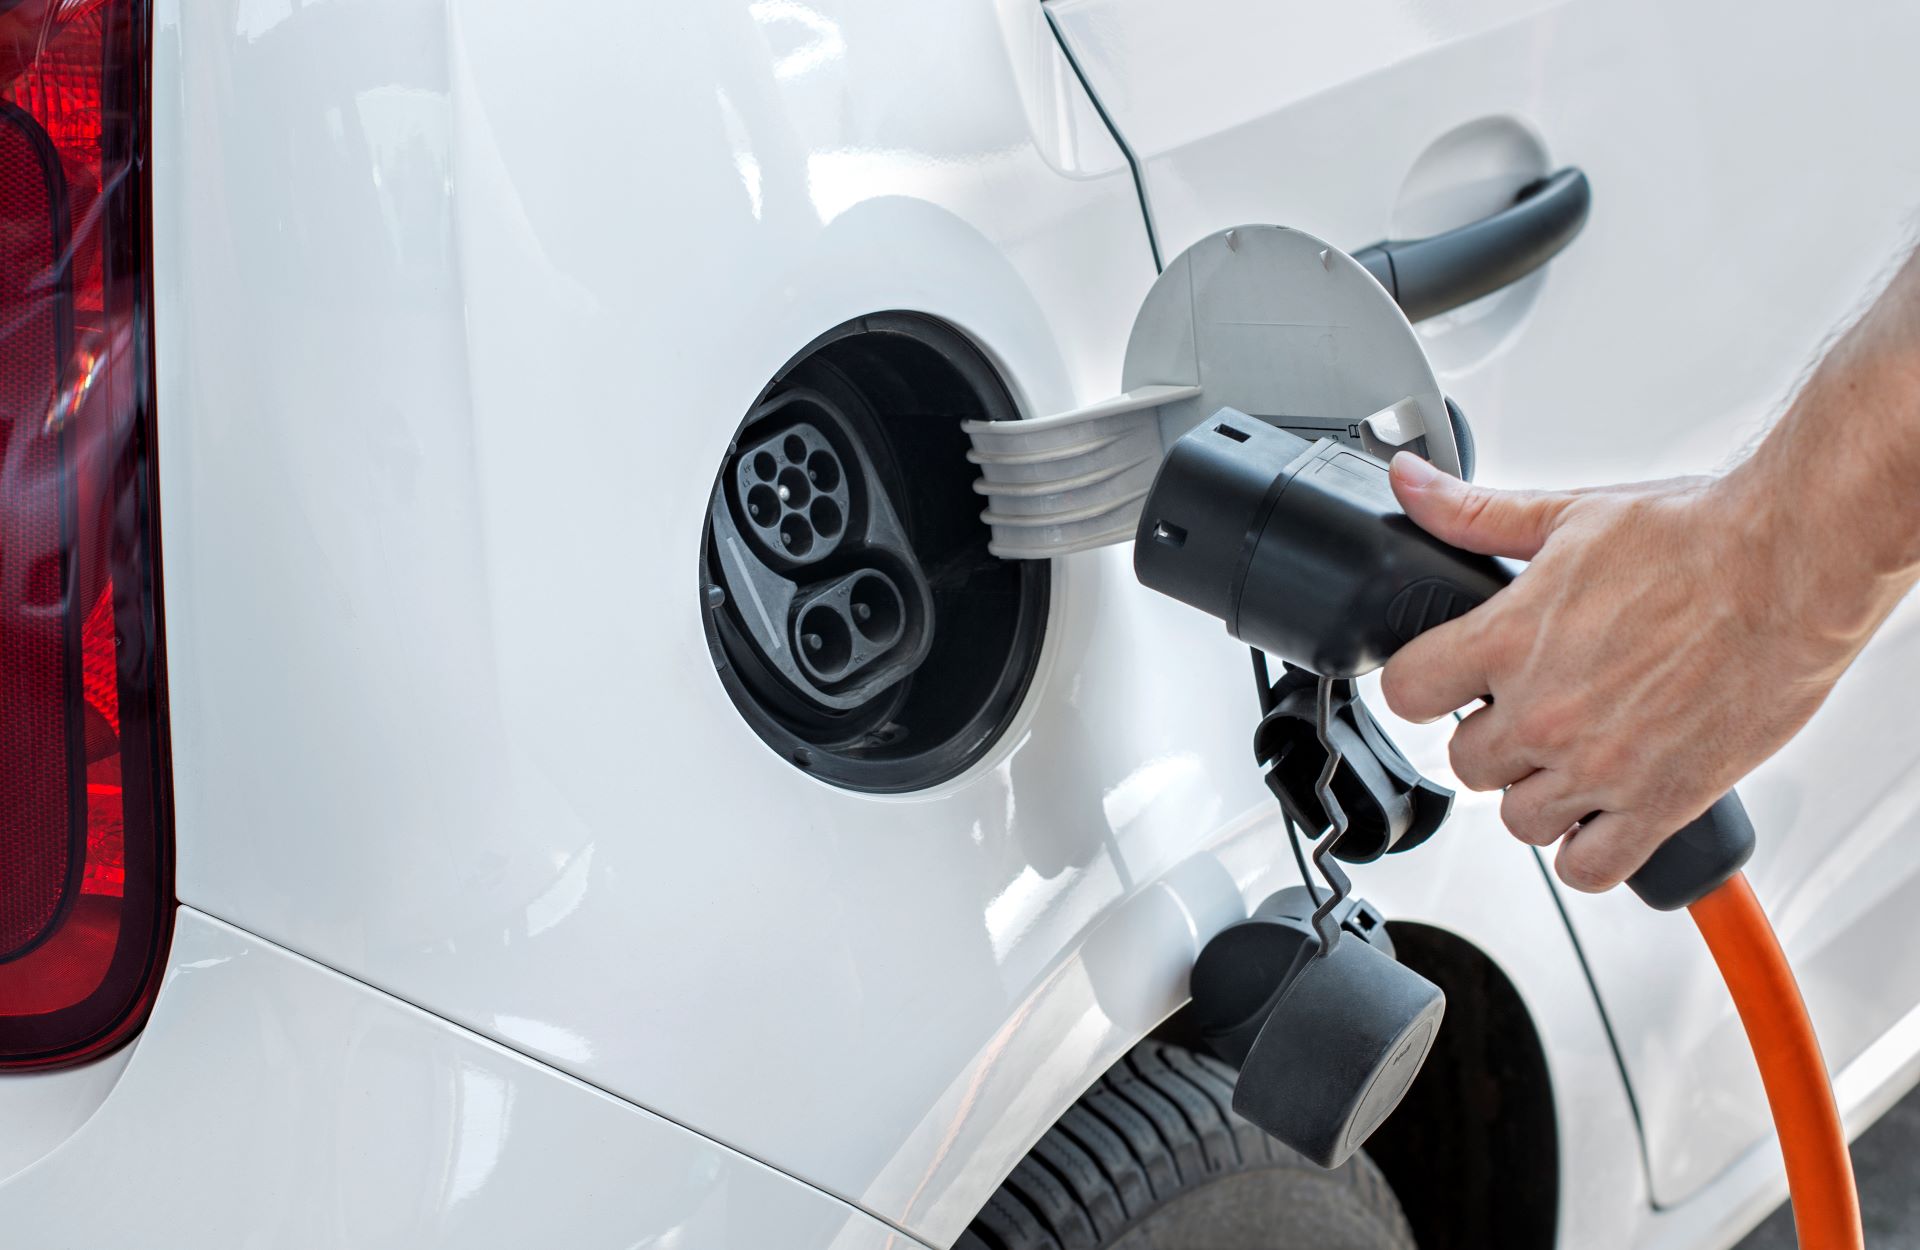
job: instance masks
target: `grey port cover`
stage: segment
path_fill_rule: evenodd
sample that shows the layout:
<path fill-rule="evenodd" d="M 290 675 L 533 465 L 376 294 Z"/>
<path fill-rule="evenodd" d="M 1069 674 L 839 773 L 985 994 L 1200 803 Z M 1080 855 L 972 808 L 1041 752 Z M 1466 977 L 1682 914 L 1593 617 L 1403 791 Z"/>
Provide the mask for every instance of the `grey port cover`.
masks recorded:
<path fill-rule="evenodd" d="M 1339 249 L 1302 231 L 1254 224 L 1225 230 L 1200 240 L 1171 263 L 1152 286 L 1134 323 L 1123 366 L 1122 395 L 1069 412 L 1011 422 L 967 422 L 973 460 L 983 471 L 975 489 L 988 499 L 983 518 L 993 529 L 992 550 L 1003 557 L 1045 557 L 1131 539 L 1158 464 L 1177 437 L 1227 406 L 1312 437 L 1330 436 L 1380 453 L 1408 445 L 1448 472 L 1459 473 L 1459 457 L 1441 391 L 1415 333 L 1395 301 L 1363 267 Z"/>

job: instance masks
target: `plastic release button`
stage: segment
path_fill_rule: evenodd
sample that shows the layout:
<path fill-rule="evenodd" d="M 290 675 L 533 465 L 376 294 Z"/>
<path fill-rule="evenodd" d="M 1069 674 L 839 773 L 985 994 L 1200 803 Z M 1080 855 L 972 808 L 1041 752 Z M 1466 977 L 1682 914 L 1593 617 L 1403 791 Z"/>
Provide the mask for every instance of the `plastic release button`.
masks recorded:
<path fill-rule="evenodd" d="M 1408 585 L 1389 604 L 1387 614 L 1389 627 L 1403 644 L 1426 631 L 1462 615 L 1476 604 L 1476 600 L 1456 584 L 1441 578 L 1425 578 Z"/>

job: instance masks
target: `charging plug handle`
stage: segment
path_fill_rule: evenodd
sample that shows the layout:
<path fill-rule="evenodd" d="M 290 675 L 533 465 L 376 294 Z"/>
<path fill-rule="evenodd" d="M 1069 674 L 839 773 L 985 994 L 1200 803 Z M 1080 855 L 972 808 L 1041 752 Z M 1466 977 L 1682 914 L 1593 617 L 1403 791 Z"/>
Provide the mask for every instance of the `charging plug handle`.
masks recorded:
<path fill-rule="evenodd" d="M 1697 818 L 1664 841 L 1642 867 L 1626 883 L 1643 902 L 1657 910 L 1670 911 L 1688 907 L 1715 891 L 1744 867 L 1757 845 L 1753 826 L 1736 792 L 1730 790 Z"/>
<path fill-rule="evenodd" d="M 1410 521 L 1393 495 L 1387 464 L 1364 452 L 1324 438 L 1311 443 L 1278 425 L 1228 408 L 1182 436 L 1165 459 L 1144 502 L 1135 548 L 1135 571 L 1142 583 L 1224 620 L 1231 636 L 1323 677 L 1353 678 L 1377 668 L 1410 639 L 1477 606 L 1509 583 L 1514 575 L 1499 561 L 1445 544 Z M 1731 793 L 1663 844 L 1628 884 L 1649 905 L 1665 910 L 1688 906 L 1729 879 L 1753 852 L 1753 830 L 1737 798 Z"/>

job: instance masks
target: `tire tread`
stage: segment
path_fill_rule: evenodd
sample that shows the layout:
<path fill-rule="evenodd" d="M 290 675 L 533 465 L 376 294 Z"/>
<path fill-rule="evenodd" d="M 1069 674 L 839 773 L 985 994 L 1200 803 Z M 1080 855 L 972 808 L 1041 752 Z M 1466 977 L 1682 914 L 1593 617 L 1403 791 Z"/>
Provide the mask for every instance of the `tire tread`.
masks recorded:
<path fill-rule="evenodd" d="M 1062 1135 L 1078 1144 L 1102 1171 L 1117 1196 L 1127 1221 L 1139 1218 L 1152 1208 L 1154 1200 L 1153 1188 L 1146 1169 L 1122 1136 L 1085 1106 L 1078 1103 L 1067 1111 L 1057 1127 Z"/>
<path fill-rule="evenodd" d="M 1413 1250 L 1412 1233 L 1386 1179 L 1363 1153 L 1331 1172 L 1323 1172 L 1232 1111 L 1233 1069 L 1213 1057 L 1151 1039 L 1139 1045 L 1099 1079 L 1019 1163 L 955 1245 L 954 1250 L 1100 1250 L 1134 1224 L 1184 1192 L 1229 1174 L 1260 1169 L 1307 1170 L 1345 1187 L 1396 1250 Z"/>

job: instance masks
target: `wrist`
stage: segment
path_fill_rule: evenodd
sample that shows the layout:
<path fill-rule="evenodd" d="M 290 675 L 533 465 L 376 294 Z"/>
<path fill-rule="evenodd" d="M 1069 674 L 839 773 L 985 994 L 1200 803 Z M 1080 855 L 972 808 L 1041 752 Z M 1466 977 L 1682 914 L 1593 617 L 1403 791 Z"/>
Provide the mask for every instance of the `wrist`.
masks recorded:
<path fill-rule="evenodd" d="M 1713 553 L 1733 571 L 1729 593 L 1744 595 L 1747 612 L 1763 629 L 1845 663 L 1920 577 L 1920 356 L 1920 254 L 1915 254 L 1817 367 L 1783 419 L 1747 461 L 1707 488 L 1706 514 L 1730 540 Z"/>
<path fill-rule="evenodd" d="M 1850 659 L 1913 583 L 1916 570 L 1911 538 L 1920 531 L 1912 500 L 1891 479 L 1899 475 L 1895 459 L 1861 455 L 1856 447 L 1798 444 L 1802 439 L 1770 439 L 1762 451 L 1707 487 L 1702 505 L 1722 522 L 1728 566 L 1737 570 L 1750 611 L 1775 619 L 1782 630 L 1823 650 L 1834 650 Z"/>
<path fill-rule="evenodd" d="M 1783 488 L 1806 499 L 1830 547 L 1844 539 L 1848 551 L 1832 553 L 1858 562 L 1872 577 L 1907 588 L 1920 572 L 1920 439 L 1920 253 L 1906 263 L 1871 309 L 1845 334 L 1816 369 L 1781 424 L 1787 438 L 1767 440 L 1772 462 L 1765 470 Z"/>

